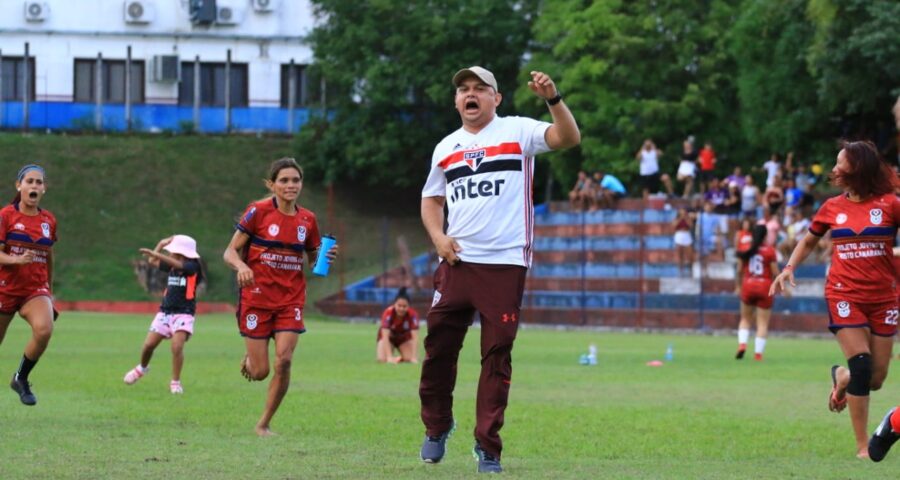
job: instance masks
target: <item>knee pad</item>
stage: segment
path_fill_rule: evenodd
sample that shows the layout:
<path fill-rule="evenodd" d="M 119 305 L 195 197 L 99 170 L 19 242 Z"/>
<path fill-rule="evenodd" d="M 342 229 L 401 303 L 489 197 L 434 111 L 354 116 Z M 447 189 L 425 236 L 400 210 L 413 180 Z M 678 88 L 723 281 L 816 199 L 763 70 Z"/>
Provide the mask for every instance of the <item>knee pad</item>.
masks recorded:
<path fill-rule="evenodd" d="M 867 353 L 854 356 L 848 359 L 848 367 L 850 371 L 851 378 L 847 388 L 847 393 L 857 396 L 868 396 L 870 392 L 870 385 L 872 374 L 872 363 L 870 354 Z"/>

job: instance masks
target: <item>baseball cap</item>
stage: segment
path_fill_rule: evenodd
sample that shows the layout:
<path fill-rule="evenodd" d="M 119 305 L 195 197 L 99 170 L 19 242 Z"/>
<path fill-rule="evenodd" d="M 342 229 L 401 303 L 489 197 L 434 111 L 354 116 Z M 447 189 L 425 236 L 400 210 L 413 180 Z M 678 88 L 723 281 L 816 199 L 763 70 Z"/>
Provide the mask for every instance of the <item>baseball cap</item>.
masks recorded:
<path fill-rule="evenodd" d="M 497 82 L 492 72 L 479 66 L 473 66 L 459 70 L 453 77 L 452 82 L 454 86 L 458 87 L 461 82 L 466 78 L 473 76 L 479 79 L 488 85 L 492 87 L 495 91 L 499 91 Z"/>

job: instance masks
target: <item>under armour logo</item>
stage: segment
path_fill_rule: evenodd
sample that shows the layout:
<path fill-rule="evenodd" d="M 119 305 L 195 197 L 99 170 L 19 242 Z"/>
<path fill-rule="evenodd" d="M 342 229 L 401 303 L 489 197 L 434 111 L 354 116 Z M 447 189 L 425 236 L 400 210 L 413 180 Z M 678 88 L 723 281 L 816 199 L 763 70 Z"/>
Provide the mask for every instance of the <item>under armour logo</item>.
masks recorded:
<path fill-rule="evenodd" d="M 514 314 L 508 314 L 504 313 L 501 317 L 501 321 L 502 323 L 515 322 L 517 321 L 517 314 L 513 313 Z"/>

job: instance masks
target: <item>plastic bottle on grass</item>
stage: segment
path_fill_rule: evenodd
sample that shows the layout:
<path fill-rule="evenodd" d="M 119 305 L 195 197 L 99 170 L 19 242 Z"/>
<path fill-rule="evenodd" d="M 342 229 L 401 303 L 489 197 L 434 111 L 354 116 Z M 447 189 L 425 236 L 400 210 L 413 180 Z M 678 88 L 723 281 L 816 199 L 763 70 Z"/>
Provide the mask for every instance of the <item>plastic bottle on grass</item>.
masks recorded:
<path fill-rule="evenodd" d="M 664 357 L 665 361 L 669 362 L 673 361 L 674 357 L 674 349 L 672 344 L 671 343 L 667 345 L 667 348 Z"/>

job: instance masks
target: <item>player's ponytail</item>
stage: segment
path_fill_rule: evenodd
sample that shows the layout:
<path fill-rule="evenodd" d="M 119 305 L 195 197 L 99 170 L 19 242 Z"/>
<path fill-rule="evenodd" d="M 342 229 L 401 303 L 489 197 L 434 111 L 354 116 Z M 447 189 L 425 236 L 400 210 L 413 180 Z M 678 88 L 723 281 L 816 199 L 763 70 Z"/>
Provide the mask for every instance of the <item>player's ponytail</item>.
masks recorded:
<path fill-rule="evenodd" d="M 744 261 L 747 261 L 755 255 L 765 240 L 768 233 L 768 230 L 765 225 L 757 224 L 752 228 L 752 241 L 750 247 L 745 251 L 737 253 L 737 257 Z"/>
<path fill-rule="evenodd" d="M 396 300 L 400 299 L 404 299 L 408 302 L 410 302 L 410 298 L 407 292 L 407 288 L 405 287 L 401 287 L 395 297 L 394 301 L 396 302 Z"/>

